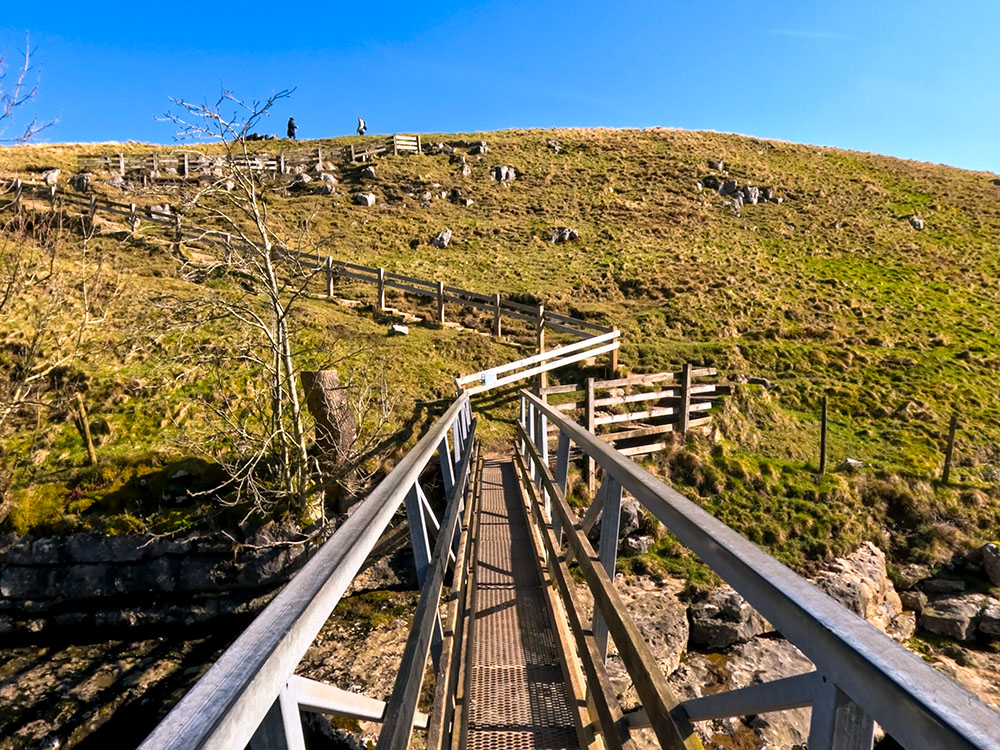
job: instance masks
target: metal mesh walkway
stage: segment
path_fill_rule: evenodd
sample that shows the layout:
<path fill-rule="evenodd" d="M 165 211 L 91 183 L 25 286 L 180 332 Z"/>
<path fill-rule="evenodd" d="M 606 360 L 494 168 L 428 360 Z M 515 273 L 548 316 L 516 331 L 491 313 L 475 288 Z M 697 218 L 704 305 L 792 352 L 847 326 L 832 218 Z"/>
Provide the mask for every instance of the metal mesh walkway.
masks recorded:
<path fill-rule="evenodd" d="M 514 749 L 560 750 L 579 747 L 558 655 L 556 641 L 552 632 L 512 463 L 486 462 L 483 470 L 475 575 L 477 589 L 468 667 L 471 671 L 467 736 L 462 746 L 471 750 Z"/>

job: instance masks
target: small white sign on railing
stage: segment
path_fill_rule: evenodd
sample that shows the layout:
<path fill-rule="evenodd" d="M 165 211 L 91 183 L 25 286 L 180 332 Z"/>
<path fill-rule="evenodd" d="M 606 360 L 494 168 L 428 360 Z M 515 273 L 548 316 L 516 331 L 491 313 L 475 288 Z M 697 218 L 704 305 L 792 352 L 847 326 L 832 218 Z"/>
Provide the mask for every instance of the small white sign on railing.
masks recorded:
<path fill-rule="evenodd" d="M 491 386 L 496 384 L 497 376 L 495 372 L 488 371 L 484 371 L 481 375 L 480 381 L 481 385 L 486 386 Z"/>

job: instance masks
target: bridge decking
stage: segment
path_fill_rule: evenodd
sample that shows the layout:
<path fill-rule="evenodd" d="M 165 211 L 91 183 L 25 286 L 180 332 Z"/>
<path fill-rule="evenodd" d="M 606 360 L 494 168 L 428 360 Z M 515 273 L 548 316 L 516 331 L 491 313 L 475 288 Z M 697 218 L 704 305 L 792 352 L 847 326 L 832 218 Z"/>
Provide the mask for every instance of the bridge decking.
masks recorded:
<path fill-rule="evenodd" d="M 579 747 L 554 635 L 550 623 L 513 465 L 509 462 L 489 461 L 484 464 L 475 567 L 475 605 L 467 664 L 471 674 L 467 721 L 462 747 L 477 750 L 500 748 L 559 750 Z"/>

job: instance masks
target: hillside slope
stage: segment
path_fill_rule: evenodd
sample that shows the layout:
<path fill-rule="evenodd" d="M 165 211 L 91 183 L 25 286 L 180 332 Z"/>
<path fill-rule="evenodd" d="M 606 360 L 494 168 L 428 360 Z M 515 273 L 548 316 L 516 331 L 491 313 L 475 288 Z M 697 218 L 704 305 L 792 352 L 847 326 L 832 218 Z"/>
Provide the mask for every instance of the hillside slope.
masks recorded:
<path fill-rule="evenodd" d="M 337 195 L 299 194 L 277 184 L 266 194 L 270 208 L 290 227 L 306 222 L 311 241 L 339 259 L 378 266 L 487 293 L 502 292 L 623 328 L 622 366 L 637 372 L 671 368 L 684 361 L 716 366 L 726 377 L 765 377 L 774 388 L 742 392 L 722 416 L 723 442 L 694 443 L 660 458 L 657 469 L 755 541 L 797 565 L 844 550 L 863 536 L 877 540 L 897 558 L 945 563 L 999 534 L 997 477 L 1000 464 L 1000 338 L 1000 188 L 992 175 L 865 154 L 721 134 L 677 131 L 518 131 L 422 136 L 435 154 L 378 158 L 375 180 L 361 181 L 362 165 L 337 161 Z M 510 357 L 478 337 L 474 345 L 462 332 L 427 330 L 402 345 L 393 373 L 407 399 L 445 394 L 454 371 Z M 85 146 L 7 149 L 0 156 L 0 172 L 25 176 L 47 165 L 70 170 Z M 832 466 L 849 457 L 864 461 L 864 471 L 814 480 L 820 399 L 830 398 Z M 321 304 L 314 319 L 344 342 L 371 337 L 378 330 L 368 317 Z M 949 416 L 961 411 L 955 488 L 935 485 Z M 738 207 L 711 188 L 713 179 L 770 188 L 781 201 Z M 79 463 L 79 445 L 40 459 L 49 475 Z M 125 374 L 121 366 L 93 361 L 93 373 L 110 381 Z M 491 166 L 513 166 L 518 179 L 502 184 L 490 178 Z M 555 227 L 576 228 L 580 239 L 560 244 L 549 241 Z M 29 431 L 6 438 L 6 452 L 27 451 Z M 351 194 L 364 188 L 377 196 L 373 207 L 352 206 Z M 175 199 L 152 190 L 129 199 L 146 205 Z M 454 235 L 447 249 L 430 247 L 429 239 L 447 227 Z M 121 446 L 122 456 L 155 439 L 151 430 Z M 331 150 L 359 138 L 299 143 Z M 124 242 L 114 251 L 124 263 L 138 251 Z M 117 436 L 132 428 L 125 400 Z M 157 278 L 173 275 L 170 258 L 161 257 Z M 482 139 L 489 145 L 486 155 L 473 155 L 467 146 Z M 71 427 L 63 426 L 61 441 L 77 441 Z M 468 176 L 448 151 L 465 156 Z M 372 294 L 346 285 L 345 296 Z M 101 184 L 100 192 L 120 196 L 122 191 Z M 422 367 L 417 388 L 410 365 Z M 267 143 L 270 152 L 289 144 Z"/>

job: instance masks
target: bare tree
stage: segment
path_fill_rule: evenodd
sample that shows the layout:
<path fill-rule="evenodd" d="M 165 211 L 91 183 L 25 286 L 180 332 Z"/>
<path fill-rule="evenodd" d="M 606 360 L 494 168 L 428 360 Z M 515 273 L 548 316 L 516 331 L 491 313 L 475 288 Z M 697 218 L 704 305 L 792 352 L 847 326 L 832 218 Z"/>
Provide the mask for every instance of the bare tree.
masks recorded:
<path fill-rule="evenodd" d="M 262 101 L 243 101 L 224 89 L 216 102 L 197 104 L 173 98 L 177 110 L 160 118 L 178 126 L 178 139 L 211 139 L 222 144 L 225 154 L 213 180 L 203 184 L 185 199 L 185 208 L 212 219 L 233 238 L 216 264 L 199 267 L 199 272 L 227 276 L 233 283 L 234 293 L 217 295 L 204 313 L 204 319 L 224 319 L 240 326 L 245 335 L 239 348 L 224 355 L 263 374 L 266 385 L 265 409 L 248 400 L 241 411 L 224 402 L 215 411 L 228 428 L 230 446 L 241 458 L 232 478 L 239 495 L 267 509 L 285 495 L 291 508 L 312 521 L 323 514 L 323 494 L 312 480 L 317 465 L 309 450 L 296 356 L 293 314 L 317 269 L 284 252 L 289 234 L 279 217 L 270 212 L 267 197 L 269 179 L 254 167 L 254 157 L 248 146 L 248 136 L 277 102 L 291 95 L 292 90 L 283 90 Z"/>
<path fill-rule="evenodd" d="M 8 53 L 0 51 L 0 142 L 25 143 L 56 123 L 55 120 L 40 122 L 36 113 L 22 125 L 17 125 L 18 134 L 11 137 L 5 137 L 8 129 L 15 126 L 18 113 L 37 96 L 39 79 L 32 69 L 31 62 L 33 52 L 30 43 L 30 37 L 26 34 L 24 50 L 16 57 L 18 64 L 12 70 L 10 66 Z"/>

